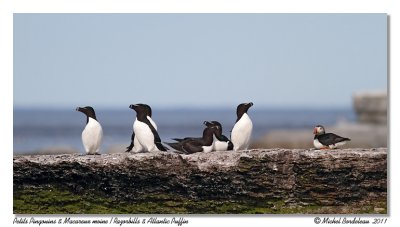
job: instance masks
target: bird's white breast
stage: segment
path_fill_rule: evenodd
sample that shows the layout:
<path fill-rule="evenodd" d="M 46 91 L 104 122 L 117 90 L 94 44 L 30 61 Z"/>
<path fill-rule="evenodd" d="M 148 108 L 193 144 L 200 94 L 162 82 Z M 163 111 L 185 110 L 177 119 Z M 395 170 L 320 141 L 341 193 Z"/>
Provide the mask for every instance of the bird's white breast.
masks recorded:
<path fill-rule="evenodd" d="M 213 144 L 214 144 L 214 143 L 209 146 L 202 146 L 203 150 L 203 152 L 208 153 L 206 152 L 211 152 L 213 149 Z"/>
<path fill-rule="evenodd" d="M 247 149 L 249 145 L 250 139 L 252 132 L 253 125 L 251 120 L 249 116 L 245 112 L 239 120 L 234 126 L 232 130 L 231 136 L 231 140 L 234 146 L 234 151 L 240 150 Z"/>
<path fill-rule="evenodd" d="M 82 140 L 85 150 L 87 154 L 93 154 L 98 153 L 100 146 L 102 142 L 103 133 L 102 128 L 99 122 L 89 117 L 89 120 L 84 129 L 82 133 Z"/>
<path fill-rule="evenodd" d="M 138 138 L 135 134 L 134 143 L 133 152 L 134 152 L 138 153 L 143 151 L 143 148 L 141 144 L 139 143 Z"/>
<path fill-rule="evenodd" d="M 153 121 L 151 117 L 147 116 L 147 118 L 156 130 L 158 130 L 157 127 L 156 123 Z M 137 118 L 136 117 L 134 122 L 135 123 L 136 120 L 137 122 Z M 134 128 L 134 124 L 133 125 Z"/>
<path fill-rule="evenodd" d="M 135 136 L 140 144 L 143 148 L 143 151 L 150 151 L 148 152 L 154 151 L 158 151 L 158 149 L 155 144 L 154 141 L 154 136 L 149 126 L 145 123 L 138 120 L 135 120 L 134 124 L 133 125 L 133 129 L 135 133 Z"/>
<path fill-rule="evenodd" d="M 144 150 L 144 148 L 140 142 L 139 143 L 138 137 L 135 131 L 134 145 L 133 150 L 134 148 L 134 152 L 138 153 L 143 151 L 147 151 L 148 150 Z M 147 116 L 147 118 L 149 121 L 153 126 L 157 131 L 157 126 L 155 122 L 150 118 L 152 117 Z M 136 130 L 134 129 L 135 123 L 137 120 L 137 118 L 136 118 L 133 125 L 133 130 Z"/>
<path fill-rule="evenodd" d="M 216 151 L 226 151 L 228 148 L 228 142 L 224 141 L 219 141 L 215 136 L 214 134 L 214 143 L 213 150 Z"/>
<path fill-rule="evenodd" d="M 317 139 L 314 139 L 313 143 L 314 147 L 318 149 L 325 148 L 325 146 L 319 142 L 320 141 L 316 138 Z"/>

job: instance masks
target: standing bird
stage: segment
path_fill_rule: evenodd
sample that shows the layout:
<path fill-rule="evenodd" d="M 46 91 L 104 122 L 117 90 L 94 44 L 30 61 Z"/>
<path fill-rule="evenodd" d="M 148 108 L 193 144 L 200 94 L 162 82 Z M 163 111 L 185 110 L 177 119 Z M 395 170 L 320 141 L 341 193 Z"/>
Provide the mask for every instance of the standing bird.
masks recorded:
<path fill-rule="evenodd" d="M 102 128 L 100 124 L 97 120 L 95 112 L 93 108 L 89 106 L 85 106 L 87 107 L 77 107 L 76 110 L 85 114 L 87 118 L 86 126 L 82 132 L 82 140 L 84 148 L 86 152 L 86 154 L 91 155 L 97 155 L 99 151 L 100 146 L 102 142 L 103 133 Z"/>
<path fill-rule="evenodd" d="M 333 133 L 325 133 L 325 129 L 322 125 L 318 125 L 314 127 L 314 131 L 313 134 L 315 135 L 313 143 L 315 148 L 320 149 L 334 149 L 340 146 L 342 146 L 348 141 L 350 141 L 350 139 L 339 136 Z"/>
<path fill-rule="evenodd" d="M 140 152 L 144 149 L 138 141 L 136 136 L 135 138 L 135 133 L 133 129 L 131 137 L 131 142 L 129 146 L 127 148 L 126 152 L 130 152 L 133 148 L 135 148 L 135 152 Z M 146 104 L 135 104 L 143 107 L 147 118 L 149 121 L 153 126 L 155 130 L 157 130 L 157 126 L 151 117 L 152 117 L 152 110 L 150 106 Z M 132 109 L 133 109 L 133 105 L 130 105 L 129 108 Z M 137 119 L 138 118 L 134 119 L 137 120 Z"/>
<path fill-rule="evenodd" d="M 233 147 L 234 151 L 248 149 L 249 144 L 252 132 L 253 124 L 250 118 L 247 113 L 248 109 L 254 104 L 251 102 L 249 103 L 243 103 L 238 105 L 237 110 L 237 119 L 235 124 L 231 132 L 231 140 L 233 144 Z"/>
<path fill-rule="evenodd" d="M 190 154 L 198 152 L 211 152 L 213 148 L 214 141 L 213 140 L 215 132 L 219 129 L 216 128 L 219 126 L 210 126 L 212 127 L 208 127 L 203 130 L 203 136 L 201 139 L 197 138 L 186 138 L 184 139 L 179 142 L 173 143 L 166 143 L 176 150 L 184 152 L 186 154 Z"/>
<path fill-rule="evenodd" d="M 149 115 L 148 108 L 143 104 L 136 104 L 134 105 L 130 105 L 130 108 L 136 111 L 137 115 L 136 119 L 133 124 L 133 130 L 135 135 L 131 135 L 134 137 L 134 143 L 137 137 L 137 143 L 142 147 L 134 149 L 138 152 L 141 151 L 147 152 L 160 151 L 167 151 L 167 149 L 162 145 L 161 140 L 158 133 L 156 129 L 153 125 L 148 118 L 148 113 Z M 137 144 L 134 144 L 136 148 Z"/>

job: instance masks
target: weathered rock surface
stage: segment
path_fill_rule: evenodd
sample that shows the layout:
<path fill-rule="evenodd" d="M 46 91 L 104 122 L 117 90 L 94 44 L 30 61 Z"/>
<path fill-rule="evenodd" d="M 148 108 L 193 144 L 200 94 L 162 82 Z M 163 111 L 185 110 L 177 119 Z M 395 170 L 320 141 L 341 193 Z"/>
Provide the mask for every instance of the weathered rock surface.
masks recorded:
<path fill-rule="evenodd" d="M 387 149 L 382 147 L 377 149 L 350 149 L 326 151 L 298 149 L 271 149 L 228 152 L 199 153 L 190 155 L 181 155 L 169 152 L 132 154 L 125 153 L 90 156 L 81 156 L 76 154 L 58 155 L 48 155 L 14 156 L 14 192 L 27 187 L 38 187 L 49 185 L 64 188 L 77 193 L 92 193 L 113 198 L 113 200 L 136 201 L 145 200 L 150 195 L 166 194 L 178 197 L 194 200 L 206 200 L 210 199 L 223 200 L 283 201 L 287 205 L 304 205 L 311 204 L 321 206 L 341 206 L 352 203 L 368 204 L 374 201 L 386 201 L 387 191 Z"/>
<path fill-rule="evenodd" d="M 387 91 L 376 91 L 358 92 L 353 95 L 353 105 L 356 112 L 359 123 L 387 124 L 387 108 L 388 104 Z"/>

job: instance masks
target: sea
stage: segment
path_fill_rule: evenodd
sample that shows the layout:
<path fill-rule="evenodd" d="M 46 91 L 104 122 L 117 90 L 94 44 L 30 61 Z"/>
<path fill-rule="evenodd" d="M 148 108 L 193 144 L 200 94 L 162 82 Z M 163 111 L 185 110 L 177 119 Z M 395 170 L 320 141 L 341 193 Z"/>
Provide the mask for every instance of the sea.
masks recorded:
<path fill-rule="evenodd" d="M 74 108 L 68 109 L 27 109 L 14 107 L 13 114 L 13 144 L 14 154 L 33 154 L 49 148 L 66 148 L 76 150 L 83 153 L 83 147 L 81 139 L 81 135 L 86 123 L 86 116 Z M 353 109 L 322 109 L 292 108 L 258 109 L 253 108 L 249 110 L 249 115 L 253 122 L 252 140 L 260 139 L 273 129 L 309 129 L 311 138 L 314 125 L 319 124 L 326 126 L 332 125 L 340 121 L 354 122 L 356 118 Z M 153 109 L 153 119 L 158 127 L 158 132 L 163 142 L 171 142 L 173 138 L 180 138 L 190 136 L 200 137 L 204 128 L 203 122 L 215 120 L 220 122 L 223 127 L 223 134 L 229 138 L 233 126 L 236 120 L 236 109 L 216 109 L 206 108 L 202 109 L 178 108 L 174 109 Z M 136 115 L 132 109 L 115 109 L 105 108 L 96 110 L 96 115 L 103 128 L 103 137 L 102 152 L 116 145 L 129 146 L 132 129 L 132 125 Z"/>

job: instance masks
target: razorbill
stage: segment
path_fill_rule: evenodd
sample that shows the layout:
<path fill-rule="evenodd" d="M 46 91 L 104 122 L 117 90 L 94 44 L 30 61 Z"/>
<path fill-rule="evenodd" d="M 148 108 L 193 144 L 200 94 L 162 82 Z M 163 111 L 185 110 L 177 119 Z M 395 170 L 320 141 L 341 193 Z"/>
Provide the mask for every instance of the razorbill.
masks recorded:
<path fill-rule="evenodd" d="M 214 140 L 213 151 L 222 151 L 233 150 L 233 144 L 227 137 L 222 134 L 222 125 L 217 121 L 204 121 L 203 123 L 205 126 L 210 127 L 215 126 L 217 130 L 214 135 Z M 172 139 L 178 142 L 179 142 L 190 139 L 191 140 L 201 140 L 204 138 L 200 137 L 186 137 L 182 139 L 178 138 L 174 138 Z"/>
<path fill-rule="evenodd" d="M 203 131 L 203 136 L 201 139 L 193 138 L 187 138 L 179 142 L 173 143 L 166 143 L 170 146 L 178 151 L 184 152 L 186 154 L 190 154 L 198 152 L 211 152 L 213 148 L 213 138 L 217 129 L 216 125 L 211 127 L 206 127 Z"/>
<path fill-rule="evenodd" d="M 342 146 L 348 141 L 350 141 L 350 139 L 339 136 L 333 133 L 325 133 L 325 129 L 322 125 L 318 125 L 314 127 L 314 131 L 313 134 L 315 135 L 314 138 L 313 143 L 315 148 L 320 149 L 334 149 L 340 146 Z"/>
<path fill-rule="evenodd" d="M 249 103 L 243 103 L 238 105 L 236 113 L 237 113 L 237 119 L 235 124 L 231 132 L 231 140 L 233 144 L 233 147 L 234 151 L 247 149 L 248 148 L 252 132 L 253 125 L 251 120 L 247 113 L 248 109 L 254 104 L 251 102 Z"/>
<path fill-rule="evenodd" d="M 161 151 L 167 151 L 167 149 L 162 145 L 161 140 L 157 131 L 153 125 L 150 121 L 147 116 L 148 114 L 147 107 L 140 104 L 136 104 L 129 107 L 136 111 L 137 115 L 136 119 L 133 125 L 134 137 L 134 141 L 137 137 L 138 144 L 140 144 L 140 151 L 146 152 Z M 137 148 L 134 149 L 138 152 Z M 136 144 L 133 145 L 136 147 Z"/>
<path fill-rule="evenodd" d="M 87 118 L 86 126 L 82 132 L 82 140 L 84 148 L 86 152 L 86 154 L 90 155 L 99 154 L 98 152 L 102 142 L 103 133 L 102 128 L 96 117 L 96 116 L 95 112 L 93 108 L 89 106 L 85 106 L 87 107 L 77 107 L 76 110 L 81 112 L 85 114 Z"/>
<path fill-rule="evenodd" d="M 226 136 L 222 134 L 222 125 L 217 121 L 213 121 L 209 122 L 207 121 L 203 123 L 208 127 L 210 127 L 215 126 L 217 129 L 214 135 L 214 141 L 213 150 L 216 151 L 224 151 L 233 150 L 233 144 Z"/>
<path fill-rule="evenodd" d="M 130 145 L 127 148 L 126 152 L 130 152 L 133 148 L 135 148 L 134 152 L 140 152 L 143 150 L 141 145 L 138 141 L 136 136 L 135 138 L 135 134 L 134 130 L 132 130 L 131 141 Z M 143 104 L 139 103 L 141 104 L 135 104 L 138 105 L 143 106 L 146 114 L 147 118 L 156 130 L 157 130 L 157 126 L 151 117 L 152 117 L 152 110 L 150 106 L 146 104 Z M 129 108 L 133 109 L 133 105 L 130 105 Z"/>

